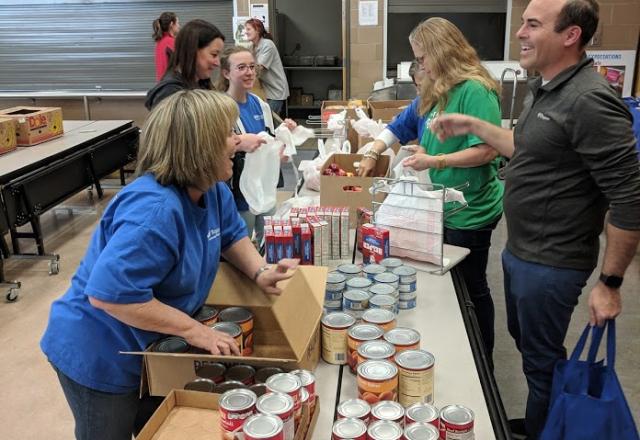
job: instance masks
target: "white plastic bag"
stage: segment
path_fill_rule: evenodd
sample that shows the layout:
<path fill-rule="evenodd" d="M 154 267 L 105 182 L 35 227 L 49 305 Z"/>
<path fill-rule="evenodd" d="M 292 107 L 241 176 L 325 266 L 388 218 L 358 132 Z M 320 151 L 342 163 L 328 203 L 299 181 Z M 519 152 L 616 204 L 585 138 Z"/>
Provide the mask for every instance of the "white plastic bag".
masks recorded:
<path fill-rule="evenodd" d="M 248 204 L 251 212 L 256 215 L 271 211 L 276 205 L 277 184 L 279 179 L 280 163 L 280 151 L 283 147 L 283 143 L 275 139 L 263 131 L 257 135 L 265 139 L 266 143 L 252 153 L 246 153 L 244 167 L 240 179 L 240 189 Z"/>
<path fill-rule="evenodd" d="M 401 162 L 415 153 L 404 146 L 402 146 L 395 157 L 391 166 L 391 178 L 399 179 L 403 177 L 414 176 L 419 183 L 426 184 L 430 184 L 431 182 L 429 172 L 429 168 L 421 171 L 417 171 L 409 167 L 405 167 Z"/>

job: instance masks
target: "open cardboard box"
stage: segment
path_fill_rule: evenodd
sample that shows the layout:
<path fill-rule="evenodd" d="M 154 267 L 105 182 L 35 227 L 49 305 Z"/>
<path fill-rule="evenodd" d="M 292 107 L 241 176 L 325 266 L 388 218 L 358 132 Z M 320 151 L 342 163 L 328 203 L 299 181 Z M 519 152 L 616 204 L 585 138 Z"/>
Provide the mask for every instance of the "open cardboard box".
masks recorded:
<path fill-rule="evenodd" d="M 145 425 L 135 440 L 153 440 L 168 439 L 175 440 L 214 439 L 221 439 L 220 420 L 218 405 L 219 394 L 180 390 L 172 390 Z M 293 440 L 306 440 L 311 438 L 317 421 L 320 408 L 320 402 L 317 398 L 314 412 L 311 415 L 306 407 L 303 411 L 300 425 Z"/>
<path fill-rule="evenodd" d="M 16 131 L 16 123 L 14 119 L 10 118 L 6 118 L 0 117 L 0 155 L 14 150 L 17 148 Z"/>
<path fill-rule="evenodd" d="M 323 123 L 327 122 L 331 114 L 339 113 L 344 110 L 347 110 L 347 119 L 358 119 L 355 110 L 357 107 L 361 107 L 367 114 L 367 103 L 359 100 L 350 100 L 352 101 L 343 100 L 335 101 L 328 100 L 322 101 L 321 110 L 321 119 Z"/>
<path fill-rule="evenodd" d="M 196 368 L 209 362 L 240 363 L 257 367 L 268 366 L 277 366 L 287 370 L 300 368 L 314 370 L 318 362 L 320 353 L 320 333 L 319 328 L 323 307 L 327 268 L 312 266 L 300 266 L 289 280 L 281 282 L 282 293 L 278 296 L 266 296 L 253 281 L 227 263 L 221 263 L 213 286 L 206 303 L 223 308 L 231 306 L 240 306 L 250 309 L 254 314 L 254 351 L 252 356 L 219 356 L 190 353 L 181 354 L 159 353 L 149 351 L 123 353 L 123 355 L 137 354 L 144 356 L 141 389 L 143 393 L 147 387 L 151 396 L 164 396 L 174 389 L 182 389 L 186 383 L 194 379 Z"/>
<path fill-rule="evenodd" d="M 63 135 L 63 119 L 61 107 L 37 107 L 21 106 L 5 109 L 0 111 L 0 117 L 7 117 L 16 120 L 16 134 L 18 146 L 30 146 L 38 144 Z"/>
<path fill-rule="evenodd" d="M 358 162 L 362 159 L 362 155 L 356 154 L 334 154 L 328 158 L 321 168 L 320 187 L 320 202 L 321 206 L 348 206 L 350 213 L 350 228 L 355 228 L 357 221 L 356 211 L 360 207 L 366 207 L 370 208 L 372 204 L 372 196 L 369 191 L 373 181 L 373 177 L 386 177 L 389 166 L 389 156 L 381 155 L 376 163 L 376 167 L 372 177 L 358 177 L 357 172 L 354 166 L 354 162 Z M 323 172 L 331 163 L 335 163 L 347 172 L 355 173 L 353 177 L 329 176 L 325 176 Z"/>
<path fill-rule="evenodd" d="M 410 105 L 412 101 L 410 100 L 392 100 L 388 101 L 369 101 L 368 105 L 371 117 L 375 121 L 381 120 L 387 123 L 391 122 L 394 117 L 403 111 L 405 107 Z"/>

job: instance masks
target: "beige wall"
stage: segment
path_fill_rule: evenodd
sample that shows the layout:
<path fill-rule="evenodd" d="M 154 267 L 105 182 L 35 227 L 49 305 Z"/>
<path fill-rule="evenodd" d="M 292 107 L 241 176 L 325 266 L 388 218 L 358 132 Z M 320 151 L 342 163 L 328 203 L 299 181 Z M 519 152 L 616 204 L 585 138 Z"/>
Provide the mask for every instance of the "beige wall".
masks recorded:
<path fill-rule="evenodd" d="M 378 26 L 358 26 L 358 6 L 359 0 L 350 0 L 350 70 L 351 98 L 357 98 L 366 99 L 372 90 L 374 82 L 382 79 L 384 33 L 383 29 L 384 17 L 384 0 L 378 0 Z"/>

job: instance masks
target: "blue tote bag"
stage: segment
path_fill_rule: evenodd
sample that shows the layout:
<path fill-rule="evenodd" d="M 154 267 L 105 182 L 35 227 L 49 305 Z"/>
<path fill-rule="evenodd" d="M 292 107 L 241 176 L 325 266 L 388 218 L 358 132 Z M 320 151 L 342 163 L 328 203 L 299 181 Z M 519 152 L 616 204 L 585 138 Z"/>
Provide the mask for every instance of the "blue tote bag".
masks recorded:
<path fill-rule="evenodd" d="M 615 372 L 615 320 L 607 320 L 605 327 L 586 327 L 581 336 L 570 358 L 565 361 L 559 361 L 555 367 L 549 413 L 545 427 L 541 435 L 540 440 L 586 440 L 598 439 L 639 440 L 640 438 L 630 410 Z M 605 328 L 607 329 L 607 342 L 606 359 L 599 361 L 595 360 Z M 581 361 L 580 357 L 585 347 L 590 331 L 592 332 L 591 344 L 586 361 Z"/>

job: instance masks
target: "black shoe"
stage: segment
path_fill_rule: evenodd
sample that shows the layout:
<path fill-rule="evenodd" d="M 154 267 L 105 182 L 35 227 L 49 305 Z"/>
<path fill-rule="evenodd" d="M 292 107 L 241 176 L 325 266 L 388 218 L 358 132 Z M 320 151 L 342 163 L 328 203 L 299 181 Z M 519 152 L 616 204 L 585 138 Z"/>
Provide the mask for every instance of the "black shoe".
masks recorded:
<path fill-rule="evenodd" d="M 509 419 L 508 422 L 511 433 L 514 440 L 525 440 L 527 437 L 527 433 L 525 427 L 525 423 L 524 418 L 519 418 L 517 419 Z"/>

